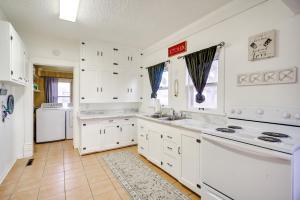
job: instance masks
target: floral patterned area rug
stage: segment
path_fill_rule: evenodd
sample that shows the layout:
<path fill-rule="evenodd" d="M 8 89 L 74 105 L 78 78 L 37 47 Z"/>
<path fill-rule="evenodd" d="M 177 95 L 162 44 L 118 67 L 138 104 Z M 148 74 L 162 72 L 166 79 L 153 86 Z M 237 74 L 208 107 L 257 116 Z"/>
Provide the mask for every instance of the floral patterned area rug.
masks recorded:
<path fill-rule="evenodd" d="M 103 158 L 110 168 L 115 176 L 130 195 L 133 200 L 190 200 L 189 198 L 179 191 L 176 187 L 169 183 L 165 180 L 156 172 L 149 167 L 134 154 L 125 150 L 124 152 L 112 153 L 113 154 L 104 155 Z"/>

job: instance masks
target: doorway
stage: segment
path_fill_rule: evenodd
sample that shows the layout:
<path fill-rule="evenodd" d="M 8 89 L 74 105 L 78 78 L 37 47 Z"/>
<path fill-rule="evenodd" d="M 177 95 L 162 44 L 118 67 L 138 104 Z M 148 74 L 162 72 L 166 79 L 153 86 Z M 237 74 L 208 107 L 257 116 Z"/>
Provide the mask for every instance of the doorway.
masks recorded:
<path fill-rule="evenodd" d="M 33 115 L 34 129 L 33 139 L 35 143 L 41 143 L 58 141 L 60 140 L 73 139 L 73 73 L 73 67 L 59 67 L 39 65 L 34 65 L 33 71 L 34 103 Z"/>

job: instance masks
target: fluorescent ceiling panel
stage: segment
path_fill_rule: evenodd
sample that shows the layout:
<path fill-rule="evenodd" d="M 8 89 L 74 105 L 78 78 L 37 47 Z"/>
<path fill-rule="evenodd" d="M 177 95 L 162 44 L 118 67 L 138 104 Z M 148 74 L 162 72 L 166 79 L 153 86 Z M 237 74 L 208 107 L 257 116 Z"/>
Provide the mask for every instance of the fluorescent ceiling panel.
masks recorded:
<path fill-rule="evenodd" d="M 80 0 L 60 0 L 60 14 L 59 18 L 65 20 L 69 21 L 74 22 L 76 21 L 78 9 Z"/>

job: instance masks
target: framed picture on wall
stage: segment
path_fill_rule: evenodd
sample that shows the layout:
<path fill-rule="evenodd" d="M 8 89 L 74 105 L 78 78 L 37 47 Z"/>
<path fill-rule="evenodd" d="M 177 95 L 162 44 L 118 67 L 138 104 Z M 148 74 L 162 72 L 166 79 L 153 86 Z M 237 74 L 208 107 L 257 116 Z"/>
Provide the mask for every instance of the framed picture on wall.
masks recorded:
<path fill-rule="evenodd" d="M 274 30 L 269 31 L 265 32 L 249 37 L 248 44 L 248 59 L 249 61 L 253 61 L 267 58 L 274 57 L 275 55 L 275 37 L 276 33 L 277 32 Z"/>

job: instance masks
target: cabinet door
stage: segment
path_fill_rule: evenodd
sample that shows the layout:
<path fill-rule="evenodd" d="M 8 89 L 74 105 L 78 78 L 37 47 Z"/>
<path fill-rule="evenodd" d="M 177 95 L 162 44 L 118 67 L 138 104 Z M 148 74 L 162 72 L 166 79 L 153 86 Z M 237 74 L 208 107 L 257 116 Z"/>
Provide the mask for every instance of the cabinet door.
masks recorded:
<path fill-rule="evenodd" d="M 182 135 L 181 138 L 181 179 L 180 179 L 185 185 L 189 187 L 195 191 L 199 191 L 200 190 L 199 185 L 200 187 L 200 140 L 196 139 L 196 138 L 185 135 Z"/>
<path fill-rule="evenodd" d="M 11 35 L 12 33 L 11 46 L 11 78 L 14 80 L 19 81 L 21 74 L 22 57 L 25 55 L 21 54 L 22 50 L 22 47 L 20 39 L 17 33 L 12 29 Z"/>
<path fill-rule="evenodd" d="M 162 153 L 163 155 L 162 146 L 162 134 L 159 132 L 155 130 L 149 129 L 148 132 L 148 157 L 151 162 L 155 163 L 155 164 L 160 166 L 162 161 Z"/>
<path fill-rule="evenodd" d="M 111 125 L 107 126 L 104 126 L 102 130 L 103 130 L 103 133 L 101 139 L 101 146 L 105 149 L 107 149 L 115 147 L 119 141 L 120 130 L 119 129 L 116 125 Z"/>
<path fill-rule="evenodd" d="M 80 141 L 82 151 L 96 151 L 100 146 L 100 129 L 98 121 L 90 120 L 92 121 L 83 122 L 81 125 L 81 143 Z"/>
<path fill-rule="evenodd" d="M 81 69 L 80 74 L 80 103 L 95 103 L 99 102 L 99 93 L 100 91 L 98 83 L 98 71 L 95 69 Z"/>
<path fill-rule="evenodd" d="M 140 81 L 139 75 L 135 72 L 131 71 L 129 71 L 124 74 L 124 88 L 126 91 L 125 96 L 125 100 L 128 102 L 136 102 L 140 101 Z"/>
<path fill-rule="evenodd" d="M 120 80 L 120 74 L 118 71 L 106 70 L 101 70 L 100 73 L 100 84 L 101 96 L 100 101 L 103 102 L 119 102 L 120 100 L 120 95 L 119 90 L 120 92 L 120 87 L 119 85 L 121 81 Z"/>
<path fill-rule="evenodd" d="M 104 55 L 103 50 L 97 43 L 87 42 L 82 42 L 81 45 L 81 67 L 85 69 L 94 68 L 98 68 L 103 66 L 104 65 L 103 56 Z"/>
<path fill-rule="evenodd" d="M 136 141 L 136 127 L 134 123 L 129 123 L 131 124 L 125 124 L 121 126 L 121 142 L 126 144 L 135 143 Z"/>

